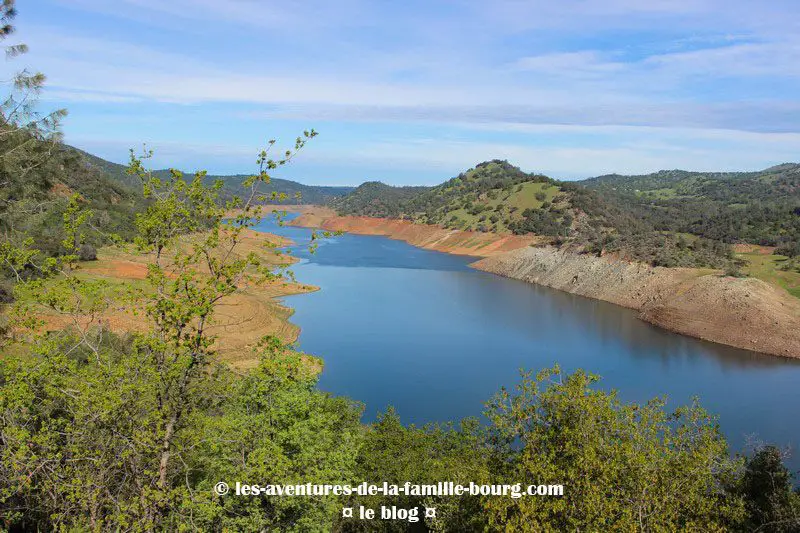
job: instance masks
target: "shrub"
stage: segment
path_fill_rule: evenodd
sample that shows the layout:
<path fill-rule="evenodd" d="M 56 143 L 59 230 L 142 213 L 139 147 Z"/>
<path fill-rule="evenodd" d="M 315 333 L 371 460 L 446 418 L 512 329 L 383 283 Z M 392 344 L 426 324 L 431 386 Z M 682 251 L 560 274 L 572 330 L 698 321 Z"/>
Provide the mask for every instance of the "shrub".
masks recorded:
<path fill-rule="evenodd" d="M 83 261 L 93 261 L 97 259 L 97 253 L 95 247 L 89 244 L 82 244 L 78 252 L 79 259 Z"/>

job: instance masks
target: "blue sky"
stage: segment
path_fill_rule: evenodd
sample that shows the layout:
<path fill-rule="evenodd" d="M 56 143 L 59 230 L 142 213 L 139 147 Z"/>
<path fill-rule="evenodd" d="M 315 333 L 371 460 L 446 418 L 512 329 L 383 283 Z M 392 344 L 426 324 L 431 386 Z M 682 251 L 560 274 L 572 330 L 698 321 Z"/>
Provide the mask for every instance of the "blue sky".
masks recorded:
<path fill-rule="evenodd" d="M 69 108 L 64 130 L 67 142 L 114 161 L 125 162 L 129 148 L 146 145 L 156 151 L 154 166 L 207 169 L 214 174 L 252 172 L 258 147 L 272 137 L 288 145 L 302 130 L 313 127 L 321 133 L 281 176 L 313 184 L 353 184 L 375 179 L 397 184 L 436 184 L 485 159 L 504 158 L 526 170 L 571 179 L 612 172 L 637 173 L 676 168 L 699 170 L 753 170 L 800 159 L 800 3 L 795 0 L 528 0 L 373 1 L 171 0 L 21 0 L 14 39 L 29 44 L 30 54 L 6 63 L 7 72 L 26 65 L 49 76 L 42 106 Z"/>

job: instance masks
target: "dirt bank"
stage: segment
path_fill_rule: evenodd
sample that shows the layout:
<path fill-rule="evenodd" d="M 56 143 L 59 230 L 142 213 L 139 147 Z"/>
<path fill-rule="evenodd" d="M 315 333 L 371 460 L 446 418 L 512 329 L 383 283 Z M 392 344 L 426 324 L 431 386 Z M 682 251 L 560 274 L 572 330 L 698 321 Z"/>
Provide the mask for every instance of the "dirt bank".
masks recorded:
<path fill-rule="evenodd" d="M 727 277 L 707 270 L 664 268 L 562 251 L 550 247 L 538 248 L 528 247 L 475 262 L 473 267 L 500 275 L 543 285 L 575 294 L 599 299 L 638 310 L 641 319 L 671 331 L 719 343 L 769 354 L 800 358 L 800 301 L 781 289 L 756 279 Z"/>
<path fill-rule="evenodd" d="M 418 247 L 455 254 L 482 257 L 488 257 L 529 246 L 536 241 L 535 237 L 508 235 L 467 231 L 451 230 L 433 225 L 416 224 L 403 220 L 348 216 L 344 217 L 337 216 L 330 210 L 322 208 L 311 209 L 305 208 L 291 224 L 299 226 L 319 228 L 332 231 L 342 231 L 368 235 L 380 235 L 407 242 Z"/>
<path fill-rule="evenodd" d="M 450 253 L 484 257 L 470 266 L 492 273 L 542 285 L 638 310 L 641 319 L 674 332 L 732 346 L 774 355 L 800 358 L 800 301 L 782 289 L 756 279 L 725 277 L 712 270 L 655 267 L 611 258 L 577 254 L 548 247 L 531 247 L 537 238 L 451 230 L 436 226 L 415 224 L 405 221 L 364 217 L 338 217 L 331 209 L 303 206 L 293 225 L 391 237 L 421 247 Z"/>
<path fill-rule="evenodd" d="M 264 336 L 273 335 L 288 343 L 296 342 L 300 332 L 300 328 L 288 320 L 294 311 L 278 300 L 284 296 L 315 291 L 316 287 L 287 280 L 276 280 L 258 285 L 243 283 L 240 290 L 220 300 L 212 322 L 206 330 L 216 338 L 215 348 L 220 357 L 239 369 L 249 369 L 259 364 L 254 349 Z M 108 299 L 116 300 L 121 287 L 137 286 L 146 292 L 151 288 L 144 282 L 152 256 L 134 254 L 113 246 L 99 249 L 97 261 L 81 263 L 80 275 L 89 279 L 102 279 L 110 284 Z M 141 313 L 135 314 L 131 306 L 114 306 L 105 310 L 101 316 L 74 317 L 43 312 L 40 316 L 48 331 L 73 326 L 83 329 L 95 324 L 96 319 L 115 332 L 142 331 L 148 327 L 148 322 Z M 285 265 L 296 260 L 270 248 L 265 248 L 265 244 L 288 245 L 291 241 L 271 234 L 247 230 L 241 236 L 236 255 L 242 258 L 251 252 L 256 253 L 265 265 Z M 317 359 L 306 358 L 307 363 L 317 371 L 322 369 Z M 167 264 L 168 275 L 173 276 L 171 267 Z M 191 242 L 192 236 L 186 236 L 186 242 Z"/>

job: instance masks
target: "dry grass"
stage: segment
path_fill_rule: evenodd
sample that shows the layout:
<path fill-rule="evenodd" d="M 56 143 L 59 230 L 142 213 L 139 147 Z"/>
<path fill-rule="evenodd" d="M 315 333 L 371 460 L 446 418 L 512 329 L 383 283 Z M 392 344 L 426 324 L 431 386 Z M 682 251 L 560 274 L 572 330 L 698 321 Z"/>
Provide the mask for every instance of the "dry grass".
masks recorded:
<path fill-rule="evenodd" d="M 300 331 L 298 327 L 288 321 L 293 311 L 275 299 L 288 295 L 315 291 L 317 287 L 281 280 L 277 280 L 259 285 L 243 284 L 238 292 L 221 300 L 208 332 L 217 337 L 216 350 L 223 359 L 242 369 L 251 368 L 258 363 L 253 349 L 264 336 L 273 335 L 288 343 L 296 341 Z M 77 276 L 107 281 L 111 292 L 135 287 L 147 291 L 148 284 L 144 281 L 147 274 L 147 265 L 153 258 L 114 247 L 100 250 L 97 261 L 81 263 Z M 290 241 L 274 235 L 252 231 L 247 231 L 236 254 L 242 256 L 254 251 L 265 264 L 276 266 L 291 263 L 292 258 L 267 245 L 286 246 Z M 99 317 L 80 317 L 76 320 L 81 327 L 96 320 L 115 332 L 141 331 L 148 326 L 142 317 L 123 307 L 109 309 Z M 43 313 L 41 317 L 47 330 L 60 329 L 75 323 L 74 317 Z M 318 367 L 320 362 L 309 358 L 310 365 Z M 199 237 L 186 238 L 184 245 Z M 109 299 L 113 301 L 114 295 L 109 293 Z"/>

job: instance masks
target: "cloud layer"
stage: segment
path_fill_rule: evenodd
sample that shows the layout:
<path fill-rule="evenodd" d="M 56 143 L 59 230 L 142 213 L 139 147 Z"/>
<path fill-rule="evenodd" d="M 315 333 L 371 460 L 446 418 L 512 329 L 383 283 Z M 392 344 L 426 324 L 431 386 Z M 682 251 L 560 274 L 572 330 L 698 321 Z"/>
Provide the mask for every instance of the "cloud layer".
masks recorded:
<path fill-rule="evenodd" d="M 383 159 L 386 173 L 401 181 L 436 181 L 476 163 L 476 157 L 503 157 L 562 176 L 585 176 L 610 171 L 642 171 L 677 167 L 750 168 L 799 158 L 800 78 L 800 9 L 794 2 L 776 1 L 763 5 L 741 0 L 634 0 L 494 1 L 377 3 L 357 0 L 292 3 L 268 1 L 154 0 L 44 0 L 21 10 L 19 35 L 33 50 L 26 60 L 49 75 L 50 89 L 45 98 L 74 110 L 66 131 L 68 140 L 88 146 L 105 139 L 105 156 L 120 158 L 112 145 L 145 141 L 165 146 L 175 159 L 197 158 L 224 171 L 235 170 L 243 148 L 255 145 L 251 137 L 259 128 L 285 134 L 310 124 L 337 138 L 321 145 L 308 170 L 311 180 L 356 181 L 359 163 L 380 174 Z M 231 147 L 229 160 L 219 151 L 212 156 L 191 148 L 199 145 Z M 431 169 L 406 177 L 398 176 L 398 167 Z M 142 117 L 151 114 L 157 127 L 148 129 Z"/>

